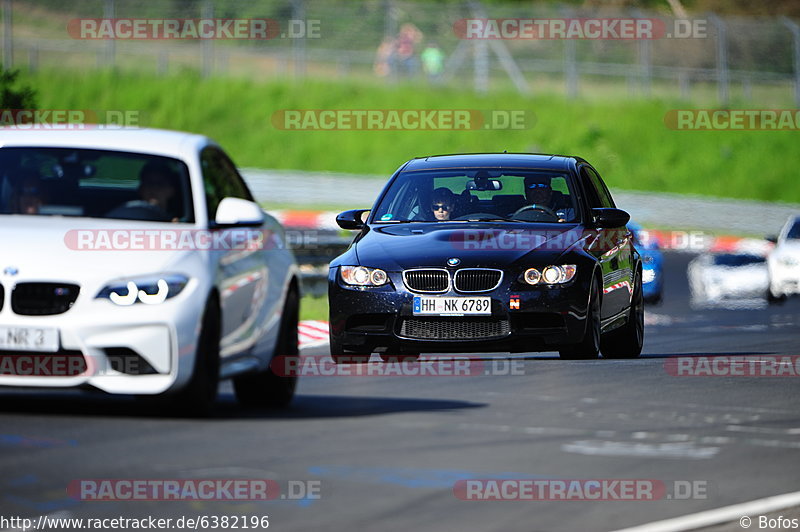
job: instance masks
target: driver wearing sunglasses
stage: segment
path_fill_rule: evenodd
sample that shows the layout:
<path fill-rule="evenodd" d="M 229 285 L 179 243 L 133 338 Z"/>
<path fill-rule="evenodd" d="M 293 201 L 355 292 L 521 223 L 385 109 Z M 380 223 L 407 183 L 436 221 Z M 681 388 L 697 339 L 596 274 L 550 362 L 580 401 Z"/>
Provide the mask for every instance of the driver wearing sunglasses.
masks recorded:
<path fill-rule="evenodd" d="M 454 200 L 453 202 L 452 194 L 448 189 L 440 188 L 434 191 L 431 203 L 431 210 L 436 221 L 446 221 L 451 219 Z"/>

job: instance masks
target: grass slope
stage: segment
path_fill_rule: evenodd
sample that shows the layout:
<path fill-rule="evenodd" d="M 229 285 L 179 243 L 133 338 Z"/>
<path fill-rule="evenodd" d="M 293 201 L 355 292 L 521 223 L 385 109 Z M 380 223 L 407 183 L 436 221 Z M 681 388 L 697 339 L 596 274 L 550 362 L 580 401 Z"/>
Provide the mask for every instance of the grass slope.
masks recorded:
<path fill-rule="evenodd" d="M 664 126 L 664 114 L 671 109 L 690 107 L 685 102 L 626 99 L 568 101 L 557 95 L 526 97 L 513 92 L 494 92 L 485 96 L 450 88 L 435 89 L 416 86 L 309 80 L 298 82 L 283 80 L 265 83 L 239 79 L 201 79 L 191 71 L 164 77 L 98 71 L 80 72 L 53 69 L 23 76 L 38 90 L 40 109 L 138 110 L 143 114 L 143 125 L 203 133 L 223 144 L 240 166 L 389 175 L 401 163 L 414 156 L 444 153 L 495 151 L 549 152 L 581 155 L 594 163 L 611 187 L 793 202 L 800 202 L 800 181 L 796 177 L 797 131 L 673 131 Z M 532 128 L 524 130 L 423 131 L 282 131 L 271 125 L 273 112 L 288 109 L 519 109 L 533 111 L 537 120 Z"/>

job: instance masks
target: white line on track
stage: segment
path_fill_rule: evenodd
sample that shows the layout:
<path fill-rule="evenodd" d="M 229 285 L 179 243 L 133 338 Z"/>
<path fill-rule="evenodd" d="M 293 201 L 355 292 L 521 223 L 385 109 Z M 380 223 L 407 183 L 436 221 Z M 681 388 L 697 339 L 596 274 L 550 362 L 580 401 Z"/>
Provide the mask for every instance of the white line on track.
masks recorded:
<path fill-rule="evenodd" d="M 746 516 L 762 515 L 794 506 L 800 505 L 800 491 L 783 494 L 733 505 L 670 519 L 648 523 L 634 527 L 618 530 L 614 532 L 678 532 L 692 530 L 738 520 Z"/>

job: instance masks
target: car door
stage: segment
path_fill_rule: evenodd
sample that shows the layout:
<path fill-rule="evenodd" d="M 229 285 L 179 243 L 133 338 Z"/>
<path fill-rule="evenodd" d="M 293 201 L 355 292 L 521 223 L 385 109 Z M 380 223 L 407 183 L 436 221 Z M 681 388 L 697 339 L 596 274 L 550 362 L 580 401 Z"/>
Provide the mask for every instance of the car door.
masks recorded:
<path fill-rule="evenodd" d="M 596 238 L 589 247 L 589 251 L 599 259 L 603 276 L 603 304 L 601 316 L 604 320 L 626 309 L 630 303 L 633 286 L 632 268 L 633 256 L 632 236 L 625 226 L 618 228 L 595 228 Z M 591 208 L 616 208 L 613 200 L 604 183 L 597 172 L 590 165 L 586 164 L 580 167 L 580 175 L 582 184 Z"/>
<path fill-rule="evenodd" d="M 253 201 L 251 195 L 234 165 L 221 149 L 211 145 L 203 150 L 200 157 L 210 228 L 215 236 L 213 253 L 217 254 L 217 284 L 220 288 L 220 301 L 222 316 L 221 356 L 225 357 L 245 352 L 250 349 L 256 340 L 265 312 L 265 295 L 269 281 L 263 246 L 263 235 L 258 228 L 215 227 L 213 223 L 218 205 L 226 196 Z M 261 238 L 258 242 L 253 240 Z"/>

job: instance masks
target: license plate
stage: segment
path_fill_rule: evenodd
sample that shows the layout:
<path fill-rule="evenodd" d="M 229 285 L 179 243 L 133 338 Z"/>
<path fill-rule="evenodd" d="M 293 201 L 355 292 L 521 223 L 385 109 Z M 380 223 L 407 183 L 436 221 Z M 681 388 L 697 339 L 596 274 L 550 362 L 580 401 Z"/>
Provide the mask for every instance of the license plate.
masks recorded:
<path fill-rule="evenodd" d="M 55 352 L 59 350 L 59 334 L 57 328 L 45 327 L 12 327 L 0 326 L 0 349 L 7 350 L 27 351 L 50 352 Z"/>
<path fill-rule="evenodd" d="M 491 315 L 491 297 L 433 297 L 415 296 L 413 302 L 413 315 L 438 315 L 443 316 L 448 315 L 452 316 L 469 315 Z"/>

